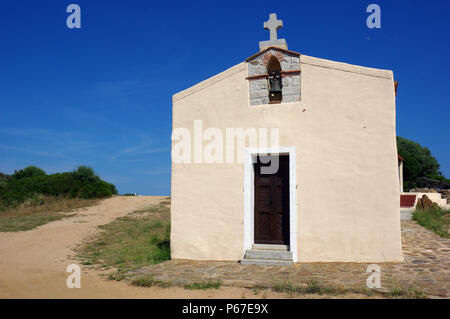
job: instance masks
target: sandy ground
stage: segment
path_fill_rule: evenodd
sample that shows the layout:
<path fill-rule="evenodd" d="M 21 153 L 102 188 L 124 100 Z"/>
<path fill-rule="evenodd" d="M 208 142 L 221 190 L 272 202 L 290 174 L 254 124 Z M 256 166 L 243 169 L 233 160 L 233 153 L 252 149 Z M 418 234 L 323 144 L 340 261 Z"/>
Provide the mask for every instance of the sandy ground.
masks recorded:
<path fill-rule="evenodd" d="M 73 257 L 74 253 L 73 249 L 85 239 L 93 235 L 98 231 L 97 226 L 105 224 L 117 218 L 160 201 L 164 197 L 141 196 L 143 197 L 115 197 L 104 200 L 98 205 L 79 210 L 75 216 L 50 223 L 29 231 L 10 233 L 0 233 L 0 298 L 228 298 L 282 298 L 287 296 L 269 291 L 260 293 L 256 296 L 250 289 L 223 287 L 217 290 L 193 291 L 179 287 L 164 288 L 158 287 L 144 288 L 134 287 L 125 282 L 118 282 L 106 280 L 99 276 L 99 271 L 81 266 L 81 288 L 67 288 L 66 281 L 69 275 L 66 271 L 68 265 L 79 263 Z"/>

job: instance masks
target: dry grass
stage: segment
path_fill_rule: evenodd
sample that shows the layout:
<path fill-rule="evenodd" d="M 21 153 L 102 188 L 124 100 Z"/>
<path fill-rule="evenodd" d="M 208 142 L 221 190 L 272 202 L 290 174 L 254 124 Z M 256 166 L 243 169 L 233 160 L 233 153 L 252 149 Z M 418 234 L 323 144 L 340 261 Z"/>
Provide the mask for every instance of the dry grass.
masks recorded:
<path fill-rule="evenodd" d="M 185 285 L 184 287 L 185 289 L 194 290 L 202 290 L 213 289 L 217 289 L 221 287 L 222 283 L 221 281 L 205 281 L 201 282 L 197 282 Z"/>
<path fill-rule="evenodd" d="M 334 296 L 342 296 L 348 294 L 360 294 L 369 296 L 369 297 L 374 295 L 373 291 L 368 289 L 350 288 L 341 287 L 329 285 L 324 284 L 315 279 L 311 279 L 302 285 L 296 285 L 290 282 L 277 282 L 271 287 L 273 291 L 278 292 L 283 292 L 289 294 L 300 294 L 304 295 L 309 294 L 325 295 Z"/>
<path fill-rule="evenodd" d="M 132 279 L 131 284 L 134 286 L 141 287 L 145 287 L 160 286 L 158 287 L 168 288 L 172 286 L 171 284 L 172 283 L 155 280 L 154 281 L 153 276 L 142 276 Z"/>
<path fill-rule="evenodd" d="M 0 211 L 0 232 L 13 232 L 30 230 L 46 223 L 68 217 L 73 216 L 70 212 L 76 209 L 82 208 L 94 205 L 98 203 L 100 199 L 89 199 L 69 198 L 45 196 L 38 195 L 21 204 L 19 207 Z"/>
<path fill-rule="evenodd" d="M 413 215 L 413 219 L 417 221 L 420 225 L 434 232 L 440 236 L 446 238 L 450 238 L 450 232 L 449 234 L 450 224 L 450 210 L 445 210 L 438 207 L 434 207 L 429 209 L 423 210 L 416 209 Z"/>
<path fill-rule="evenodd" d="M 78 257 L 84 265 L 97 265 L 104 269 L 108 269 L 112 268 L 117 271 L 110 273 L 109 278 L 116 280 L 122 280 L 127 272 L 143 266 L 155 264 L 170 259 L 170 210 L 166 204 L 160 203 L 141 210 L 135 211 L 123 217 L 117 219 L 108 224 L 99 227 L 102 231 L 94 237 L 87 241 L 77 249 Z M 141 278 L 134 283 L 139 286 L 153 285 L 156 283 L 150 278 Z"/>
<path fill-rule="evenodd" d="M 389 291 L 374 290 L 366 288 L 355 288 L 341 287 L 325 284 L 313 279 L 311 279 L 300 286 L 289 282 L 278 282 L 271 287 L 272 291 L 284 293 L 291 295 L 316 295 L 328 297 L 335 296 L 342 298 L 348 295 L 357 295 L 371 297 L 396 298 L 421 299 L 427 298 L 427 296 L 423 290 L 412 285 L 407 288 L 403 288 L 395 284 Z"/>

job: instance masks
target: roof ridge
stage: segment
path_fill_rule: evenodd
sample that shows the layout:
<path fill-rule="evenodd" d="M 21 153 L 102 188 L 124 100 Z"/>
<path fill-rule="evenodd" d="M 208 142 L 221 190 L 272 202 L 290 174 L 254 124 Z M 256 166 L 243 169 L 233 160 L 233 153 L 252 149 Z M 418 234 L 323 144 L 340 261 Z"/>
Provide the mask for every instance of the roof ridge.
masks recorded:
<path fill-rule="evenodd" d="M 289 53 L 294 54 L 300 56 L 301 54 L 297 52 L 281 48 L 275 46 L 271 46 L 249 57 L 245 60 L 247 62 L 252 59 L 260 55 L 261 54 L 263 54 L 272 49 L 274 49 Z"/>

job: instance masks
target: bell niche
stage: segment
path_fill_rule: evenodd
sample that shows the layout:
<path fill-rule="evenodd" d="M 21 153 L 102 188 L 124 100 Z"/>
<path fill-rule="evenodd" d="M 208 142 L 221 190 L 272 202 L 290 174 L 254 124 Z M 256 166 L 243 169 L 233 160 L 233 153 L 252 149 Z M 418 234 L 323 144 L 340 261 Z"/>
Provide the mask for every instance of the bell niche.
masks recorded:
<path fill-rule="evenodd" d="M 270 47 L 250 57 L 246 60 L 248 67 L 249 95 L 250 105 L 258 105 L 297 102 L 300 101 L 301 92 L 300 79 L 301 81 L 300 58 L 299 53 L 276 47 Z"/>
<path fill-rule="evenodd" d="M 267 67 L 267 72 L 268 76 L 267 79 L 268 83 L 269 101 L 271 103 L 281 103 L 282 99 L 282 85 L 281 66 L 277 58 L 271 56 L 268 62 Z"/>

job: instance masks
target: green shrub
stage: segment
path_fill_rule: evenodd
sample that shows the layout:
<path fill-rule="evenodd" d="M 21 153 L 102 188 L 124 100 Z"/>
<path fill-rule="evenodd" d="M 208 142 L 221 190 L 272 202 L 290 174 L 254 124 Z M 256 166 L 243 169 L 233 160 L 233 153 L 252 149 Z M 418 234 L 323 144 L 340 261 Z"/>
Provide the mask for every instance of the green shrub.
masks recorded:
<path fill-rule="evenodd" d="M 5 174 L 0 172 L 0 188 L 3 184 L 4 185 L 12 179 L 12 176 Z"/>
<path fill-rule="evenodd" d="M 82 182 L 93 182 L 98 181 L 101 179 L 93 172 L 95 171 L 91 168 L 86 166 L 79 166 L 77 170 L 73 171 L 73 178 Z"/>
<path fill-rule="evenodd" d="M 12 179 L 19 179 L 36 176 L 42 176 L 46 175 L 45 171 L 37 167 L 33 166 L 29 166 L 21 170 L 17 171 L 12 175 Z"/>
<path fill-rule="evenodd" d="M 118 193 L 115 186 L 102 180 L 94 173 L 93 169 L 85 166 L 80 166 L 76 171 L 46 175 L 45 172 L 35 167 L 28 167 L 20 171 L 16 171 L 11 180 L 4 184 L 0 184 L 0 209 L 3 207 L 14 207 L 18 206 L 29 198 L 33 198 L 37 194 L 52 196 L 63 196 L 73 198 L 77 197 L 86 199 L 107 197 Z"/>

